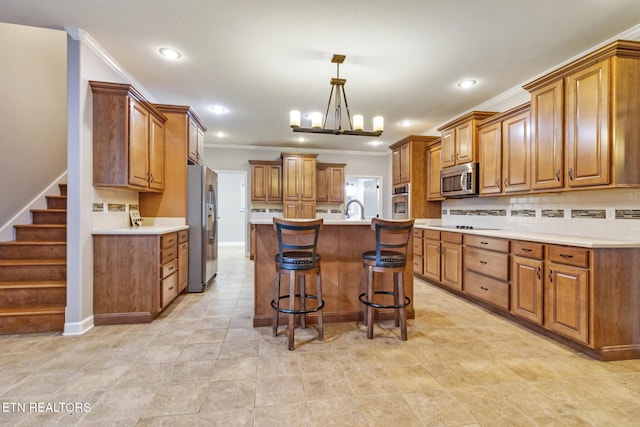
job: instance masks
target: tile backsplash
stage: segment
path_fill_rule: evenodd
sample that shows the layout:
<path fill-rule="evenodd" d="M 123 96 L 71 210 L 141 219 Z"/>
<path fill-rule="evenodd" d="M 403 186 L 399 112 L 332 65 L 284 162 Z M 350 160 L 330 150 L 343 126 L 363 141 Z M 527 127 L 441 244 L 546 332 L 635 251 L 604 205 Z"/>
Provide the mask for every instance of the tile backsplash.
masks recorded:
<path fill-rule="evenodd" d="M 606 238 L 640 240 L 640 189 L 603 189 L 560 193 L 506 197 L 487 197 L 447 200 L 442 203 L 442 225 L 468 225 L 518 231 Z"/>
<path fill-rule="evenodd" d="M 139 201 L 138 192 L 134 191 L 113 189 L 98 188 L 94 187 L 93 196 L 93 229 L 102 229 L 126 227 L 130 226 L 129 214 L 129 210 L 139 208 Z"/>

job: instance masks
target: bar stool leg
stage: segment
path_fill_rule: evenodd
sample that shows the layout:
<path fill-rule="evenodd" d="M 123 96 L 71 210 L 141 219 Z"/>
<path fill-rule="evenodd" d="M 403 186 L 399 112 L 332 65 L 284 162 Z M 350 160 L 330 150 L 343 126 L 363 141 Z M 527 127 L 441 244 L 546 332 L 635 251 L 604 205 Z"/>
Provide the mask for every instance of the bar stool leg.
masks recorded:
<path fill-rule="evenodd" d="M 373 307 L 369 305 L 366 306 L 367 330 L 367 335 L 368 339 L 372 339 L 373 337 L 374 311 Z M 367 297 L 368 301 L 373 301 L 374 295 L 374 275 L 373 266 L 368 266 L 367 291 Z"/>
<path fill-rule="evenodd" d="M 399 305 L 400 298 L 399 293 L 398 276 L 401 274 L 397 272 L 393 272 L 395 273 L 392 273 L 393 278 L 394 294 L 394 303 L 396 306 Z M 394 323 L 397 328 L 399 326 L 399 322 L 398 309 L 394 309 Z"/>
<path fill-rule="evenodd" d="M 322 298 L 322 290 L 321 277 L 320 268 L 318 268 L 316 275 L 316 286 L 317 304 L 322 304 L 323 299 Z M 324 340 L 323 315 L 323 309 L 317 311 L 319 342 Z"/>
<path fill-rule="evenodd" d="M 300 278 L 300 300 L 301 308 L 302 310 L 306 310 L 306 300 L 305 296 L 306 292 L 305 285 L 305 279 L 306 275 L 301 273 Z M 302 329 L 306 329 L 306 322 L 307 314 L 302 312 L 301 317 L 301 325 Z"/>
<path fill-rule="evenodd" d="M 403 307 L 396 310 L 399 311 L 400 323 L 401 335 L 401 339 L 405 341 L 407 340 L 407 332 L 406 317 L 405 308 Z M 399 277 L 397 281 L 398 283 L 398 297 L 403 304 L 405 301 L 404 287 L 403 280 L 403 276 L 402 272 L 397 273 Z"/>
<path fill-rule="evenodd" d="M 277 307 L 281 306 L 279 303 L 280 285 L 280 274 L 277 270 L 275 276 L 274 291 L 274 301 Z M 273 320 L 272 330 L 272 334 L 275 338 L 277 336 L 277 332 L 279 319 L 279 311 L 275 310 L 274 309 Z"/>
<path fill-rule="evenodd" d="M 289 295 L 289 309 L 294 311 L 295 307 L 295 295 L 296 275 L 294 271 L 291 271 L 289 275 L 290 288 Z M 295 314 L 291 313 L 289 316 L 289 330 L 288 349 L 293 351 L 294 347 L 294 341 L 295 319 Z"/>

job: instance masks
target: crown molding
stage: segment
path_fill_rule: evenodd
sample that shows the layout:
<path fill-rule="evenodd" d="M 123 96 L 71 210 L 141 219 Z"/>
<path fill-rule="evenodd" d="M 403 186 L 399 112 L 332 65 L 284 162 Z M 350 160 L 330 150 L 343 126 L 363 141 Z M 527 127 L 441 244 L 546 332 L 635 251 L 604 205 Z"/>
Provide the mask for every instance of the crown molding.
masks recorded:
<path fill-rule="evenodd" d="M 315 148 L 289 147 L 264 146 L 246 145 L 234 145 L 224 144 L 206 143 L 205 141 L 205 148 L 212 148 L 229 149 L 255 151 L 258 150 L 266 151 L 287 152 L 291 152 L 293 151 L 301 153 L 322 154 L 338 154 L 342 155 L 346 154 L 353 155 L 380 156 L 386 156 L 391 154 L 384 151 L 366 151 L 348 150 L 326 149 Z"/>

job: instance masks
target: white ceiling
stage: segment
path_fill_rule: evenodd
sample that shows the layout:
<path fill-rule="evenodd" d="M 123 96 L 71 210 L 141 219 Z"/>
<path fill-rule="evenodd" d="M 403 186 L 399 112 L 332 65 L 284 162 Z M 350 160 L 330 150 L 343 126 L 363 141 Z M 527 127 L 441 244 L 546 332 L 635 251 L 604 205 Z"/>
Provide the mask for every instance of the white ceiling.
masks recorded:
<path fill-rule="evenodd" d="M 208 128 L 205 142 L 217 144 L 385 151 L 387 146 L 409 134 L 423 134 L 466 111 L 635 26 L 640 23 L 640 0 L 227 0 L 0 0 L 0 21 L 53 28 L 74 27 L 85 31 L 159 103 L 191 105 Z M 385 116 L 385 130 L 378 147 L 368 145 L 373 137 L 294 134 L 288 126 L 290 109 L 325 112 L 335 65 L 329 61 L 335 52 L 348 56 L 339 73 L 347 81 L 346 88 L 351 114 L 363 113 L 366 128 L 370 128 L 373 115 Z M 167 61 L 156 53 L 163 46 L 175 47 L 184 55 L 180 61 Z M 466 77 L 479 81 L 472 90 L 460 90 L 455 84 Z M 209 110 L 216 103 L 228 107 L 228 113 L 218 117 Z M 406 128 L 398 124 L 403 119 L 413 120 L 413 126 Z M 310 140 L 300 145 L 293 138 L 306 135 Z M 218 130 L 228 135 L 222 139 L 215 136 Z"/>

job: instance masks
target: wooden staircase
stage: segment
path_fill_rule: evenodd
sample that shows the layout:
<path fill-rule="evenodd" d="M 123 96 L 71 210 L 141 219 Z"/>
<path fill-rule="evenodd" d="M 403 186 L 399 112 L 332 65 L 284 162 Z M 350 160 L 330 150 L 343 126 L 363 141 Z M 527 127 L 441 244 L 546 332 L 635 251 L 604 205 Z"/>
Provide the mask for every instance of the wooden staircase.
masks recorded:
<path fill-rule="evenodd" d="M 47 209 L 32 210 L 32 224 L 15 225 L 15 241 L 0 242 L 0 334 L 10 334 L 63 331 L 65 320 L 66 294 L 66 226 L 67 188 L 66 184 L 59 184 L 60 196 L 47 196 Z"/>

